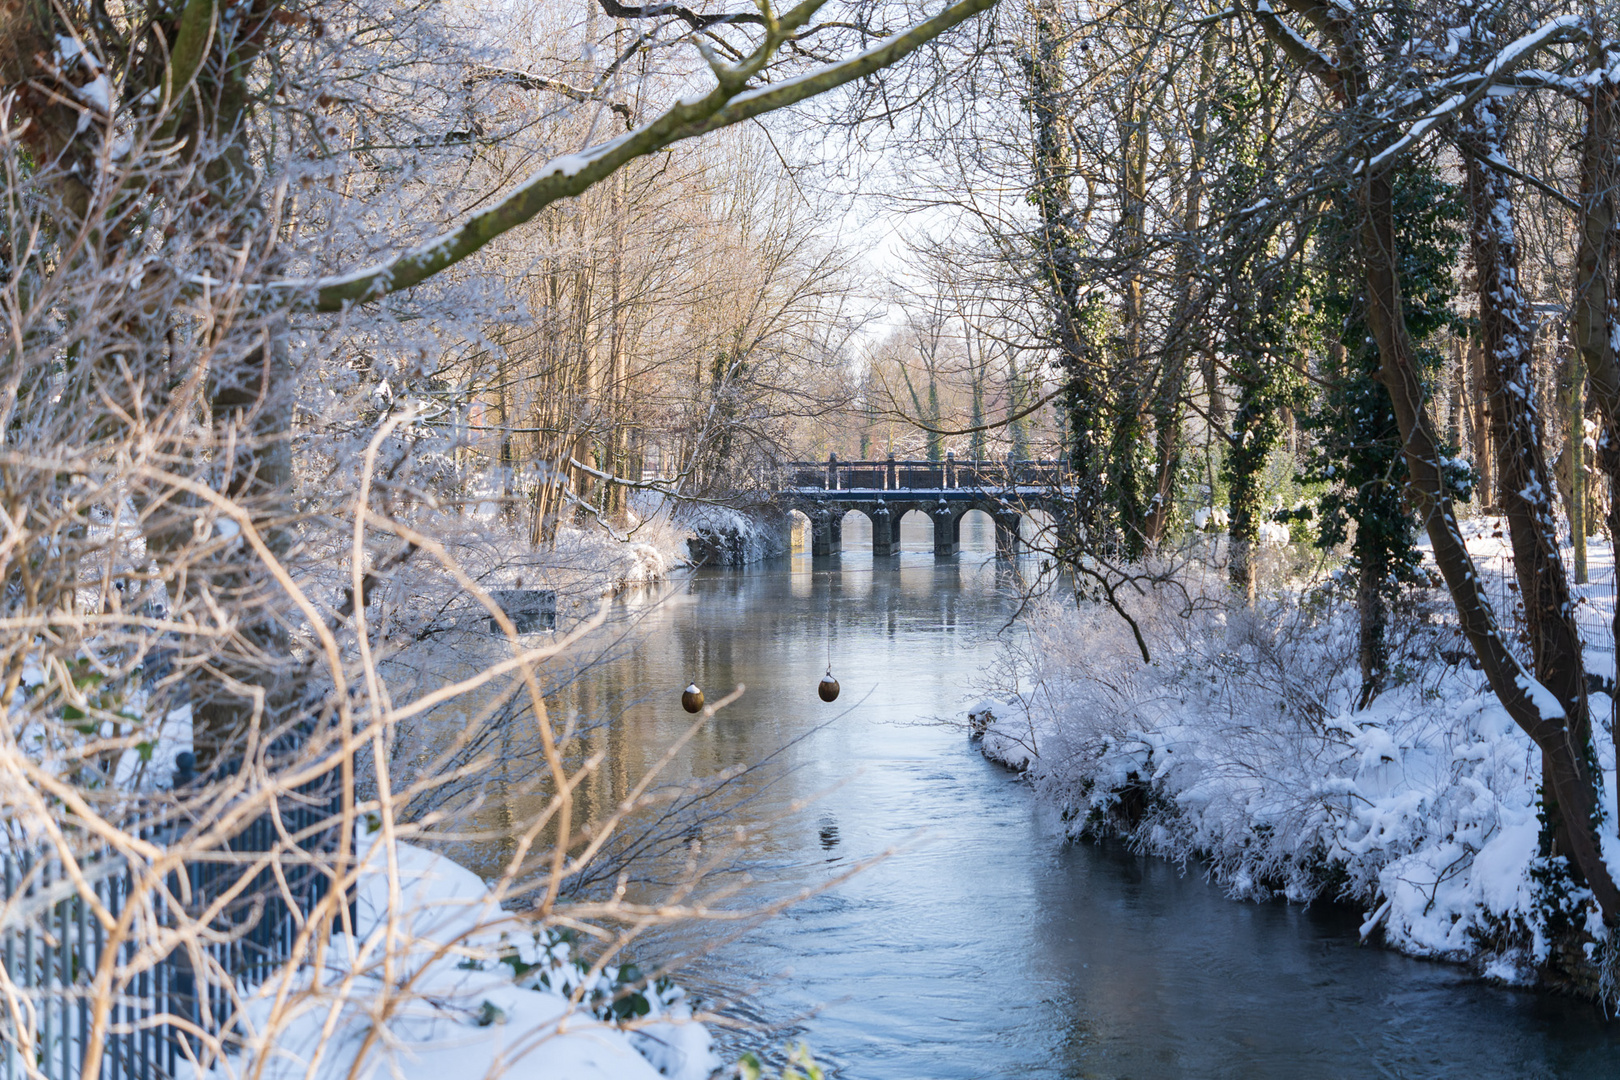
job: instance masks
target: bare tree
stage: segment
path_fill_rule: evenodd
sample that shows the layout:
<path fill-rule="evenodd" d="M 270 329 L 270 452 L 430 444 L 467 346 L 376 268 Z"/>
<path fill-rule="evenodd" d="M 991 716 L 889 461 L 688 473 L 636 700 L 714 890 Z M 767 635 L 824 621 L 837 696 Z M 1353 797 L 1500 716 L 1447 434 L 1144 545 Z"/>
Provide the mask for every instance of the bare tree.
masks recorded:
<path fill-rule="evenodd" d="M 575 732 L 548 711 L 536 669 L 559 648 L 526 643 L 452 544 L 460 439 L 452 419 L 470 400 L 456 378 L 493 351 L 514 304 L 478 262 L 493 242 L 601 184 L 608 217 L 637 195 L 635 163 L 872 75 L 989 7 L 994 0 L 965 0 L 889 34 L 829 11 L 822 0 L 719 17 L 604 5 L 624 47 L 606 67 L 525 71 L 497 45 L 499 28 L 441 7 L 192 0 L 170 8 L 21 2 L 0 10 L 0 303 L 5 313 L 0 413 L 5 635 L 0 660 L 9 707 L 0 753 L 9 841 L 31 866 L 4 904 L 6 927 L 39 926 L 67 901 L 99 930 L 99 952 L 66 989 L 0 974 L 9 1041 L 34 1072 L 42 1017 L 75 1015 L 72 1054 L 95 1075 L 112 1040 L 155 1025 L 187 1030 L 186 1050 L 206 1065 L 236 1039 L 261 1063 L 300 1014 L 371 1009 L 373 1048 L 416 994 L 412 950 L 460 950 L 460 940 L 425 945 L 398 907 L 357 926 L 345 898 L 378 872 L 399 896 L 398 841 L 436 823 L 405 821 L 405 808 L 488 767 L 489 753 L 442 753 L 402 782 L 388 770 L 402 724 L 500 685 L 541 747 L 543 810 L 523 827 L 492 896 L 530 895 L 525 926 L 586 928 L 604 939 L 596 972 L 664 912 L 610 897 L 565 906 L 560 897 L 646 797 L 654 776 L 605 818 L 581 822 L 572 793 L 597 763 L 568 761 Z M 604 288 L 573 289 L 577 351 L 566 384 L 610 417 L 629 391 L 625 235 L 608 220 Z M 470 607 L 503 629 L 506 654 L 434 685 L 395 686 L 388 671 L 419 602 L 386 606 L 414 573 L 425 608 Z M 756 288 L 729 327 L 749 364 L 789 318 L 806 259 L 788 235 L 765 274 L 801 275 L 790 287 Z M 576 426 L 560 441 L 577 476 L 615 475 L 627 456 L 628 425 Z M 234 956 L 274 912 L 284 948 L 254 976 L 273 990 L 251 1013 Z M 156 973 L 181 970 L 229 1015 L 205 1022 L 145 993 Z M 703 858 L 669 894 L 669 912 L 698 912 Z M 463 750 L 503 720 L 500 710 L 468 705 Z M 339 933 L 360 944 L 332 976 Z M 648 54 L 668 65 L 632 79 Z M 717 401 L 742 380 L 724 370 Z"/>

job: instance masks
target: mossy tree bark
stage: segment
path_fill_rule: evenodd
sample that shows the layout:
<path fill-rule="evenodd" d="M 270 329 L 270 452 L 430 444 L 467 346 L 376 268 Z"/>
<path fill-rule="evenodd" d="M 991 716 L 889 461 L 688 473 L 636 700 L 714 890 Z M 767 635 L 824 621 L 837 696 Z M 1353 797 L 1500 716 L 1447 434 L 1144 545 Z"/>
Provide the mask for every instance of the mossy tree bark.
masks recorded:
<path fill-rule="evenodd" d="M 1350 8 L 1328 8 L 1307 0 L 1282 0 L 1281 9 L 1302 18 L 1331 44 L 1333 58 L 1309 45 L 1270 5 L 1257 3 L 1250 10 L 1267 35 L 1294 63 L 1316 76 L 1344 111 L 1345 128 L 1363 166 L 1356 178 L 1359 256 L 1365 282 L 1369 321 L 1380 357 L 1381 376 L 1389 392 L 1401 432 L 1410 498 L 1429 535 L 1437 563 L 1466 635 L 1499 702 L 1543 753 L 1544 806 L 1549 816 L 1559 819 L 1570 865 L 1591 889 L 1607 924 L 1620 925 L 1620 893 L 1602 855 L 1595 828 L 1599 817 L 1598 778 L 1591 769 L 1584 710 L 1584 683 L 1571 695 L 1565 682 L 1580 654 L 1554 653 L 1569 637 L 1556 606 L 1542 606 L 1546 673 L 1555 680 L 1551 688 L 1519 663 L 1487 599 L 1458 523 L 1434 425 L 1405 325 L 1395 222 L 1391 160 L 1367 142 L 1365 118 L 1378 112 L 1368 59 L 1361 50 L 1367 37 Z M 1532 507 L 1509 517 L 1509 526 L 1530 534 L 1524 545 L 1537 575 L 1561 579 L 1562 563 L 1544 557 L 1536 538 L 1542 524 Z M 1537 587 L 1551 597 L 1567 592 L 1567 582 L 1551 581 Z M 1533 430 L 1516 433 L 1533 440 Z M 1549 484 L 1542 501 L 1552 498 Z"/>

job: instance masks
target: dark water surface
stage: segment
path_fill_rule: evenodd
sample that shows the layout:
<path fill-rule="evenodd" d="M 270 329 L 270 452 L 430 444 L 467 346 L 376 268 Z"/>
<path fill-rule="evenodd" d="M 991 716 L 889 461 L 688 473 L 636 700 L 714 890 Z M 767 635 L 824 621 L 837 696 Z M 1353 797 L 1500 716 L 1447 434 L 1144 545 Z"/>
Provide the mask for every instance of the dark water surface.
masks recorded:
<path fill-rule="evenodd" d="M 874 566 L 860 530 L 846 525 L 846 554 L 817 560 L 802 555 L 749 569 L 700 571 L 647 613 L 642 640 L 595 676 L 602 705 L 625 708 L 613 739 L 615 767 L 632 775 L 686 727 L 678 689 L 696 678 L 714 700 L 735 683 L 747 683 L 744 699 L 714 718 L 683 753 L 676 775 L 704 775 L 787 748 L 754 810 L 767 816 L 821 792 L 819 800 L 771 825 L 759 856 L 764 889 L 779 892 L 824 881 L 896 845 L 901 852 L 699 959 L 687 982 L 747 994 L 735 1011 L 797 1028 L 823 1062 L 847 1080 L 979 1078 L 1620 1077 L 1620 1030 L 1584 1004 L 1482 985 L 1460 970 L 1357 945 L 1354 912 L 1231 902 L 1197 873 L 1107 847 L 1061 845 L 1052 822 L 1013 776 L 984 762 L 961 731 L 928 720 L 954 711 L 995 653 L 992 639 L 1010 616 L 1007 569 L 991 559 L 988 522 L 968 523 L 963 555 L 936 561 L 923 530 L 905 530 L 905 553 Z M 844 693 L 829 707 L 814 695 L 829 653 Z"/>

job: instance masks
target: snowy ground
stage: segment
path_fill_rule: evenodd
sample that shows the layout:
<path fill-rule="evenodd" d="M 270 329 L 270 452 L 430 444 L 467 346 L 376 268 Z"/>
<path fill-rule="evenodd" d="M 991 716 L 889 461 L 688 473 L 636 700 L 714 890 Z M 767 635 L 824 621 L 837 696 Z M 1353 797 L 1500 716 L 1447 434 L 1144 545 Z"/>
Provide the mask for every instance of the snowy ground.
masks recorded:
<path fill-rule="evenodd" d="M 1189 614 L 1176 597 L 1144 603 L 1140 615 L 1154 661 L 1145 666 L 1124 624 L 1110 613 L 1050 602 L 1030 613 L 1024 637 L 1009 647 L 998 694 L 969 710 L 987 756 L 1024 770 L 1039 794 L 1062 807 L 1074 835 L 1120 822 L 1143 849 L 1180 860 L 1203 859 L 1234 897 L 1342 897 L 1367 905 L 1364 930 L 1411 954 L 1473 961 L 1493 977 L 1522 982 L 1547 953 L 1546 917 L 1536 884 L 1539 756 L 1489 691 L 1440 591 L 1419 597 L 1395 640 L 1391 687 L 1366 710 L 1356 711 L 1356 620 L 1352 600 L 1333 587 L 1283 590 L 1251 611 L 1230 607 L 1216 572 L 1193 586 L 1204 605 Z M 1612 677 L 1613 556 L 1607 545 L 1593 541 L 1580 612 L 1588 671 Z M 1470 546 L 1503 617 L 1514 605 L 1506 543 L 1496 522 L 1471 522 Z M 1596 753 L 1605 772 L 1610 834 L 1614 832 L 1615 765 L 1607 695 L 1593 696 Z M 1620 870 L 1620 839 L 1609 835 L 1607 857 Z"/>
<path fill-rule="evenodd" d="M 499 1076 L 517 1080 L 703 1080 L 720 1066 L 706 1027 L 693 1019 L 682 991 L 664 981 L 645 987 L 633 972 L 610 966 L 594 977 L 556 934 L 537 933 L 531 924 L 500 909 L 475 874 L 439 856 L 406 843 L 395 844 L 392 875 L 384 844 L 363 844 L 366 871 L 358 892 L 356 937 L 336 936 L 317 986 L 310 968 L 297 973 L 285 998 L 280 981 L 264 986 L 246 1007 L 247 1051 L 219 1063 L 205 1075 L 211 1080 L 256 1076 L 271 1080 L 360 1080 L 388 1077 L 404 1080 L 477 1080 Z"/>

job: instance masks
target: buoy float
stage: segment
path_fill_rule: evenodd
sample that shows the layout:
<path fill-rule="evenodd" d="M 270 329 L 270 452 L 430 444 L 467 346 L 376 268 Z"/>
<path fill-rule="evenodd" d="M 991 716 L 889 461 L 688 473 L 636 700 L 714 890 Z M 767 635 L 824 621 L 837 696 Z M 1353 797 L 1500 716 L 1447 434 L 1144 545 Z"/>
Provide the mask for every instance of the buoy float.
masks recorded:
<path fill-rule="evenodd" d="M 839 696 L 840 686 L 837 680 L 833 677 L 829 668 L 818 687 L 818 695 L 823 702 L 833 702 Z"/>
<path fill-rule="evenodd" d="M 703 709 L 705 701 L 704 692 L 693 682 L 686 688 L 681 697 L 682 707 L 689 713 L 698 713 Z"/>

